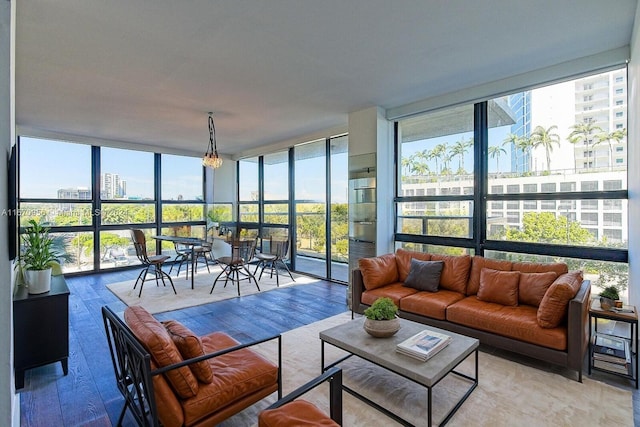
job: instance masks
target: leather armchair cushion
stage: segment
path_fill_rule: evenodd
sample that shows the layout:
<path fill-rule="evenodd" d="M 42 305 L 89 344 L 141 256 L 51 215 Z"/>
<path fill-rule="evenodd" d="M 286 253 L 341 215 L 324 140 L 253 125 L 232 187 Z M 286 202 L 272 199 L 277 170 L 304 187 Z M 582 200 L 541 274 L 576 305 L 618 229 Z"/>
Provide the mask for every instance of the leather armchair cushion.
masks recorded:
<path fill-rule="evenodd" d="M 537 318 L 539 325 L 543 328 L 553 328 L 558 327 L 567 316 L 567 307 L 570 300 L 575 297 L 583 281 L 582 271 L 572 271 L 561 275 L 551 284 L 544 296 L 537 311 Z"/>
<path fill-rule="evenodd" d="M 540 304 L 547 290 L 558 276 L 556 272 L 552 271 L 541 273 L 520 273 L 520 279 L 518 287 L 518 297 L 519 303 L 538 307 Z"/>
<path fill-rule="evenodd" d="M 398 272 L 396 263 L 395 254 L 387 254 L 376 257 L 358 259 L 359 267 L 362 273 L 364 286 L 368 290 L 374 289 L 385 285 L 393 283 L 398 281 Z"/>
<path fill-rule="evenodd" d="M 443 261 L 444 263 L 440 281 L 440 288 L 442 288 L 465 294 L 471 265 L 471 257 L 467 255 L 454 256 L 431 254 L 431 261 Z"/>
<path fill-rule="evenodd" d="M 489 259 L 491 258 L 485 258 L 481 256 L 472 256 L 472 264 L 466 291 L 466 295 L 473 295 L 477 294 L 480 284 L 480 275 L 482 268 L 489 268 L 502 271 L 512 271 L 512 261 Z"/>
<path fill-rule="evenodd" d="M 125 310 L 124 315 L 126 323 L 135 335 L 147 349 L 156 363 L 158 367 L 164 367 L 176 363 L 182 362 L 183 360 L 181 355 L 165 327 L 141 306 L 130 306 Z M 198 391 L 198 383 L 195 377 L 187 366 L 171 370 L 164 374 L 177 394 L 182 398 L 187 398 L 195 396 Z"/>
<path fill-rule="evenodd" d="M 409 295 L 415 294 L 418 290 L 404 286 L 400 281 L 392 284 L 370 290 L 364 291 L 361 297 L 361 303 L 371 305 L 377 299 L 381 297 L 389 297 L 399 308 L 399 303 L 401 299 Z"/>
<path fill-rule="evenodd" d="M 438 289 L 443 265 L 443 261 L 423 261 L 416 259 L 411 259 L 411 265 L 409 274 L 404 282 L 405 286 L 413 288 L 422 291 L 436 292 Z"/>
<path fill-rule="evenodd" d="M 480 275 L 480 284 L 476 299 L 483 301 L 490 302 L 507 306 L 518 306 L 518 288 L 520 272 L 516 271 L 503 271 L 486 268 L 482 268 Z"/>
<path fill-rule="evenodd" d="M 415 259 L 423 261 L 427 261 L 431 260 L 431 255 L 428 253 L 414 251 L 410 251 L 398 248 L 395 253 L 398 272 L 398 281 L 405 282 L 410 271 L 411 265 L 411 261 Z"/>
<path fill-rule="evenodd" d="M 211 384 L 201 384 L 197 395 L 182 402 L 184 413 L 184 424 L 187 426 L 196 424 L 205 417 L 218 420 L 205 425 L 216 425 L 229 416 L 251 405 L 256 401 L 277 390 L 278 384 L 278 366 L 251 349 L 246 348 L 209 359 L 210 366 L 215 373 Z M 204 349 L 207 354 L 237 345 L 237 341 L 223 332 L 215 332 L 201 337 Z M 214 414 L 221 414 L 217 419 Z M 224 417 L 224 413 L 230 414 Z"/>
<path fill-rule="evenodd" d="M 295 400 L 278 408 L 262 411 L 259 416 L 259 427 L 300 427 L 323 426 L 338 426 L 338 424 L 312 404 L 304 400 Z"/>
<path fill-rule="evenodd" d="M 184 360 L 205 355 L 201 339 L 185 326 L 176 320 L 169 320 L 162 323 L 169 333 Z M 195 376 L 201 383 L 212 383 L 214 374 L 207 360 L 188 365 Z"/>

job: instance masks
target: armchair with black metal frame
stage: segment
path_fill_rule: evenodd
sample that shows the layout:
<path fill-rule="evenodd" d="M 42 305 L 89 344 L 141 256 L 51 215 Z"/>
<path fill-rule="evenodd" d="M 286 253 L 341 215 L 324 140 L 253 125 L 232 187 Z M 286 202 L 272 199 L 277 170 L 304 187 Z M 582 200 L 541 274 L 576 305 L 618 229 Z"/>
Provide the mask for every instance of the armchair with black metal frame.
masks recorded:
<path fill-rule="evenodd" d="M 280 399 L 259 414 L 258 427 L 279 427 L 307 425 L 322 426 L 342 426 L 342 369 L 335 366 Z M 327 415 L 310 402 L 298 398 L 325 382 L 329 382 L 329 415 Z"/>

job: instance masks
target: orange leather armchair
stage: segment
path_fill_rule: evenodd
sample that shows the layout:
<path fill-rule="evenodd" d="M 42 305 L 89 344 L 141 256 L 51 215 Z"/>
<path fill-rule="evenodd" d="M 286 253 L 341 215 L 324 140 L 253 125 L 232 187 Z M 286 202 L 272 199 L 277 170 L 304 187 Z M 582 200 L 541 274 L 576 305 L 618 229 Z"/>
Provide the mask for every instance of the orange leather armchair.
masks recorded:
<path fill-rule="evenodd" d="M 120 426 L 128 409 L 139 425 L 148 426 L 214 426 L 277 391 L 281 399 L 281 339 L 279 335 L 245 344 L 241 344 L 222 332 L 214 332 L 201 337 L 195 336 L 188 328 L 176 321 L 159 322 L 141 306 L 128 307 L 124 314 L 125 322 L 109 308 L 104 306 L 102 312 L 118 388 L 123 395 L 125 402 L 118 421 Z M 253 345 L 278 338 L 278 366 L 251 349 Z"/>
<path fill-rule="evenodd" d="M 329 369 L 319 376 L 285 396 L 260 413 L 259 418 L 259 427 L 292 427 L 315 426 L 337 427 L 342 425 L 342 371 L 338 366 Z M 330 382 L 330 390 L 329 404 L 330 408 L 330 416 L 325 414 L 313 404 L 299 397 L 326 381 Z"/>

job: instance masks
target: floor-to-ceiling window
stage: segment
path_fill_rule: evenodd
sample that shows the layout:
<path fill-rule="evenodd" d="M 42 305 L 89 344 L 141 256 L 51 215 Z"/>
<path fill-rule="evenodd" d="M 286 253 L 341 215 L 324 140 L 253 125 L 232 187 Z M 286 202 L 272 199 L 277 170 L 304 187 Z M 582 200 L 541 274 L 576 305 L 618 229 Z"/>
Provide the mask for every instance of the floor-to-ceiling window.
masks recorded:
<path fill-rule="evenodd" d="M 341 282 L 348 281 L 348 210 L 347 198 L 348 164 L 348 136 L 340 135 L 297 145 L 288 149 L 238 161 L 238 226 L 243 230 L 256 231 L 261 238 L 260 242 L 271 237 L 277 239 L 288 238 L 291 242 L 289 255 L 290 263 L 295 270 Z"/>
<path fill-rule="evenodd" d="M 398 121 L 398 149 L 399 157 L 396 205 L 398 210 L 396 244 L 420 250 L 475 253 L 497 258 L 539 261 L 563 260 L 572 268 L 583 270 L 596 286 L 617 285 L 623 293 L 627 286 L 628 211 L 627 206 L 627 103 L 626 72 L 624 68 L 503 96 L 473 105 L 454 107 Z"/>
<path fill-rule="evenodd" d="M 348 233 L 348 137 L 344 135 L 330 139 L 330 207 L 329 246 L 331 263 L 329 263 L 331 279 L 347 282 L 349 278 L 348 259 L 348 250 L 349 246 Z"/>
<path fill-rule="evenodd" d="M 326 160 L 327 152 L 325 139 L 319 140 L 299 145 L 294 148 L 295 167 L 295 193 L 294 202 L 296 229 L 296 251 L 295 266 L 296 270 L 322 276 L 326 276 L 326 252 L 327 238 L 326 233 L 327 213 L 326 199 L 327 193 L 326 176 Z"/>
<path fill-rule="evenodd" d="M 200 159 L 186 156 L 169 155 L 117 148 L 102 147 L 22 136 L 19 142 L 19 226 L 24 227 L 29 219 L 35 219 L 50 228 L 62 257 L 63 272 L 68 273 L 129 266 L 140 264 L 131 243 L 129 228 L 141 228 L 147 237 L 147 248 L 150 254 L 160 250 L 151 236 L 161 233 L 203 237 L 205 228 L 205 206 L 203 202 L 203 171 Z M 170 252 L 173 248 L 161 248 Z"/>

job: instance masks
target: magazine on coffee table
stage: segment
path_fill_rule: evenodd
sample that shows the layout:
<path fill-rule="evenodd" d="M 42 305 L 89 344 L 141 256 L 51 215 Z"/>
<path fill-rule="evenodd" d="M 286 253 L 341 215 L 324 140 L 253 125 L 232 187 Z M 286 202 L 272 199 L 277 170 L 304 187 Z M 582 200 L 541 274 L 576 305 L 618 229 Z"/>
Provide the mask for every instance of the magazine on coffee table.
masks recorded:
<path fill-rule="evenodd" d="M 401 353 L 418 359 L 424 361 L 428 360 L 441 350 L 447 346 L 451 340 L 451 336 L 430 330 L 424 330 L 396 345 L 396 351 Z"/>

